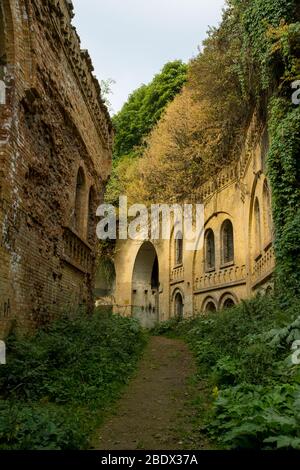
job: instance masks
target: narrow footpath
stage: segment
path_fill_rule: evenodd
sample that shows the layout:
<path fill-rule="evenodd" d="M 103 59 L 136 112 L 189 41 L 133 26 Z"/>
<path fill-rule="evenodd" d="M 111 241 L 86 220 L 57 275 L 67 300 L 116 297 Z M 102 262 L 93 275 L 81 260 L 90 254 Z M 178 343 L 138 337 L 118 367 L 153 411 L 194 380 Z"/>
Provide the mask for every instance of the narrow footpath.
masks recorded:
<path fill-rule="evenodd" d="M 145 351 L 136 374 L 122 396 L 117 405 L 114 414 L 108 417 L 99 431 L 95 447 L 100 450 L 134 450 L 138 449 L 169 450 L 186 450 L 196 448 L 208 448 L 203 438 L 199 444 L 200 437 L 195 435 L 193 427 L 193 418 L 194 408 L 191 402 L 195 397 L 196 393 L 193 379 L 196 369 L 194 360 L 187 346 L 183 341 L 161 337 L 152 337 Z"/>

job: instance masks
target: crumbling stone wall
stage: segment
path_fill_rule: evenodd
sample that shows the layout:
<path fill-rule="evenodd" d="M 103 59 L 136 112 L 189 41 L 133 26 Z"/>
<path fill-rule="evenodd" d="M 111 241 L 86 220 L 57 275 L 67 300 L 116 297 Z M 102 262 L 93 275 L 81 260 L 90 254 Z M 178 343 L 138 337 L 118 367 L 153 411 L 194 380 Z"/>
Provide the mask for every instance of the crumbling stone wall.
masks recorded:
<path fill-rule="evenodd" d="M 23 330 L 42 325 L 66 309 L 73 309 L 82 304 L 91 307 L 95 267 L 96 242 L 95 227 L 95 209 L 102 199 L 111 164 L 112 127 L 108 112 L 102 100 L 100 87 L 92 72 L 93 68 L 88 52 L 80 49 L 80 41 L 72 24 L 73 9 L 71 0 L 0 0 L 0 78 L 5 84 L 5 104 L 0 105 L 0 337 L 6 335 L 14 322 Z M 79 192 L 79 173 L 81 184 Z"/>

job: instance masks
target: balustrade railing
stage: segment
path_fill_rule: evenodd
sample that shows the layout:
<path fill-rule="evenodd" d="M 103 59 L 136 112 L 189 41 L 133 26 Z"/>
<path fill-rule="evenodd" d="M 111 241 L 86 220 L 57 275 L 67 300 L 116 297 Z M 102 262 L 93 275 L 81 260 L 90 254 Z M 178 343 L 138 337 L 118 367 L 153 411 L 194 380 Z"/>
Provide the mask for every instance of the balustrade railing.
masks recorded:
<path fill-rule="evenodd" d="M 262 279 L 268 275 L 274 270 L 275 266 L 275 255 L 274 248 L 272 245 L 255 263 L 253 267 L 252 276 L 252 282 L 256 282 Z"/>
<path fill-rule="evenodd" d="M 179 281 L 183 281 L 184 279 L 184 268 L 185 267 L 181 266 L 173 269 L 171 273 L 171 282 Z"/>
<path fill-rule="evenodd" d="M 246 268 L 244 265 L 240 267 L 236 266 L 229 267 L 209 273 L 207 273 L 204 275 L 195 279 L 195 287 L 194 285 L 195 290 L 202 290 L 213 287 L 223 285 L 229 284 L 234 282 L 243 281 L 246 279 Z"/>
<path fill-rule="evenodd" d="M 79 270 L 87 273 L 91 271 L 93 257 L 91 247 L 78 236 L 74 231 L 67 227 L 66 226 L 64 233 L 64 245 L 63 258 L 68 262 L 74 266 Z"/>

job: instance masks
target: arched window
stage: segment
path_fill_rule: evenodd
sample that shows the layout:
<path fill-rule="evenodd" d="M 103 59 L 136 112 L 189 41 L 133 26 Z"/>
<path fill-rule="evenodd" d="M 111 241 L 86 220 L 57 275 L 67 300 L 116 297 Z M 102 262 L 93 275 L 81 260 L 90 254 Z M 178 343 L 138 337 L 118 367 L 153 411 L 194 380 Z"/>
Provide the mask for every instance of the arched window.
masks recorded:
<path fill-rule="evenodd" d="M 90 189 L 89 194 L 88 215 L 88 223 L 87 238 L 89 243 L 92 244 L 95 242 L 96 234 L 96 194 L 93 185 Z"/>
<path fill-rule="evenodd" d="M 234 245 L 233 226 L 230 220 L 227 220 L 223 223 L 221 231 L 222 249 L 222 254 L 221 258 L 222 260 L 222 264 L 226 264 L 231 263 L 234 261 Z"/>
<path fill-rule="evenodd" d="M 0 79 L 4 78 L 3 77 L 3 68 L 6 64 L 7 63 L 6 52 L 5 35 L 4 28 L 4 21 L 2 13 L 2 9 L 0 7 Z"/>
<path fill-rule="evenodd" d="M 76 186 L 75 207 L 74 227 L 76 231 L 80 234 L 82 233 L 84 220 L 84 212 L 85 206 L 84 208 L 85 200 L 85 186 L 86 188 L 85 180 L 85 176 L 82 168 L 79 168 L 77 176 Z"/>
<path fill-rule="evenodd" d="M 235 302 L 230 298 L 229 298 L 225 300 L 223 307 L 225 309 L 229 309 L 234 307 L 235 306 Z"/>
<path fill-rule="evenodd" d="M 255 233 L 255 249 L 256 253 L 255 254 L 257 255 L 261 253 L 261 219 L 260 208 L 259 203 L 257 198 L 255 200 L 254 209 L 254 213 Z"/>
<path fill-rule="evenodd" d="M 183 299 L 181 293 L 178 292 L 175 297 L 175 316 L 178 318 L 183 318 L 183 314 L 184 308 Z"/>
<path fill-rule="evenodd" d="M 178 265 L 182 264 L 183 260 L 183 236 L 181 231 L 177 232 L 175 240 L 175 264 Z"/>
<path fill-rule="evenodd" d="M 5 36 L 4 25 L 4 21 L 2 13 L 2 9 L 0 6 L 0 104 L 5 104 L 6 102 L 6 89 L 4 81 L 3 82 L 5 67 L 7 62 L 6 51 Z"/>
<path fill-rule="evenodd" d="M 272 214 L 271 201 L 271 197 L 267 181 L 265 180 L 263 188 L 263 201 L 264 207 L 263 206 L 264 215 L 264 241 L 265 245 L 266 245 L 271 242 L 272 238 Z"/>
<path fill-rule="evenodd" d="M 217 310 L 217 309 L 213 301 L 209 301 L 206 306 L 205 308 L 205 312 L 209 313 L 210 312 L 216 312 Z"/>
<path fill-rule="evenodd" d="M 213 231 L 210 229 L 206 231 L 205 240 L 205 267 L 206 271 L 210 271 L 215 269 L 215 242 L 214 235 Z"/>

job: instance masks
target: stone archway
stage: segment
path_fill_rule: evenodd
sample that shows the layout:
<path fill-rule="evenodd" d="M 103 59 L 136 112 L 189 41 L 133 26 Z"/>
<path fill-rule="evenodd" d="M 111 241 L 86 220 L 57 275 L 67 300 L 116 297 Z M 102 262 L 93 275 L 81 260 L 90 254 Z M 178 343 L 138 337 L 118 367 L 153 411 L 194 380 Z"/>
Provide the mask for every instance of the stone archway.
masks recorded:
<path fill-rule="evenodd" d="M 209 301 L 206 306 L 205 312 L 208 313 L 216 312 L 217 310 L 217 309 L 213 301 Z"/>
<path fill-rule="evenodd" d="M 206 313 L 217 312 L 218 308 L 217 306 L 217 302 L 213 297 L 209 296 L 203 302 L 201 311 L 204 313 Z"/>
<path fill-rule="evenodd" d="M 134 265 L 132 279 L 132 315 L 140 321 L 142 326 L 146 328 L 152 328 L 159 320 L 159 266 L 157 253 L 155 248 L 151 242 L 145 242 L 140 248 L 137 254 Z"/>
<path fill-rule="evenodd" d="M 183 297 L 181 293 L 181 292 L 178 291 L 175 296 L 174 302 L 175 316 L 176 317 L 180 319 L 182 319 L 184 315 L 184 306 Z"/>
<path fill-rule="evenodd" d="M 225 293 L 221 298 L 219 304 L 219 308 L 220 310 L 233 308 L 235 306 L 238 304 L 238 300 L 236 296 L 234 294 L 227 292 L 229 293 Z"/>

